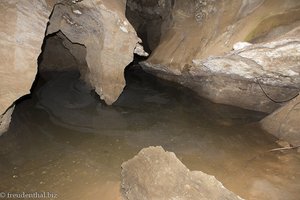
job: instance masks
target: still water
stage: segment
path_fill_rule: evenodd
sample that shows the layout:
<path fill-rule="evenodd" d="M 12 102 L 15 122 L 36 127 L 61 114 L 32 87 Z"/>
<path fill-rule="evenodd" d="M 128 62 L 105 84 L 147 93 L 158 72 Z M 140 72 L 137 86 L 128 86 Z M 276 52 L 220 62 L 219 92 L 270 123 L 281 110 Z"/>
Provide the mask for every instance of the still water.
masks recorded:
<path fill-rule="evenodd" d="M 112 106 L 107 106 L 80 80 L 78 73 L 59 73 L 56 78 L 38 86 L 33 92 L 32 97 L 24 100 L 16 106 L 10 130 L 0 140 L 0 191 L 15 193 L 30 192 L 50 192 L 57 195 L 58 199 L 69 200 L 113 200 L 120 199 L 119 195 L 120 169 L 121 164 L 135 155 L 144 147 L 161 145 L 168 151 L 175 152 L 178 158 L 191 170 L 200 170 L 214 176 L 219 180 L 229 189 L 246 199 L 269 199 L 296 200 L 300 199 L 300 154 L 293 150 L 282 152 L 268 152 L 268 150 L 279 147 L 275 144 L 276 139 L 259 128 L 257 122 L 266 115 L 229 106 L 214 104 L 198 97 L 188 90 L 157 79 L 136 68 L 127 71 L 127 85 L 118 101 Z"/>

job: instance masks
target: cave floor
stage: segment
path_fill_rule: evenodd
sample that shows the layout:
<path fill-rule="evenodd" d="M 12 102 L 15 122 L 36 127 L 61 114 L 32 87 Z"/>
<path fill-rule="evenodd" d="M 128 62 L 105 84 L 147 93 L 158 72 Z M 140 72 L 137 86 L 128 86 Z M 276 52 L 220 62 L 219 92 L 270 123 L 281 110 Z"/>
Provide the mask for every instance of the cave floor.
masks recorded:
<path fill-rule="evenodd" d="M 166 150 L 174 152 L 181 161 L 191 170 L 200 170 L 208 174 L 216 176 L 226 187 L 242 197 L 248 199 L 299 199 L 300 193 L 300 154 L 295 150 L 280 152 L 267 152 L 271 149 L 277 148 L 276 138 L 264 132 L 257 124 L 264 114 L 227 106 L 214 104 L 206 100 L 198 98 L 191 92 L 185 89 L 157 79 L 137 69 L 132 69 L 127 75 L 127 86 L 118 101 L 112 106 L 108 107 L 98 100 L 96 95 L 88 90 L 84 83 L 78 80 L 78 73 L 63 73 L 54 80 L 48 82 L 34 91 L 32 98 L 23 101 L 16 106 L 10 130 L 0 139 L 0 190 L 7 192 L 49 192 L 56 193 L 59 199 L 69 200 L 84 199 L 88 200 L 99 199 L 119 199 L 120 167 L 123 162 L 133 157 L 144 147 L 162 145 Z"/>

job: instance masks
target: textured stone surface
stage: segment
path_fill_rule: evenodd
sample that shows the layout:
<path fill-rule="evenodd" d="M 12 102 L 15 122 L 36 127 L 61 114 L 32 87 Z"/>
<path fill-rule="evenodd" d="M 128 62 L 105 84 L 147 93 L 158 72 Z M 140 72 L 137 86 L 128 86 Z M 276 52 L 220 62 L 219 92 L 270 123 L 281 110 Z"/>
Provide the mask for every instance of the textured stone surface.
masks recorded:
<path fill-rule="evenodd" d="M 298 97 L 289 102 L 288 104 L 280 108 L 270 115 L 265 118 L 261 121 L 262 128 L 274 135 L 280 139 L 281 139 L 288 142 L 294 146 L 296 146 L 300 145 L 300 96 L 298 96 Z"/>
<path fill-rule="evenodd" d="M 50 13 L 54 7 L 46 35 L 57 33 L 61 41 L 50 39 L 46 41 L 46 46 L 41 65 L 41 71 L 46 70 L 59 71 L 73 69 L 77 67 L 81 73 L 82 78 L 93 87 L 103 100 L 108 104 L 112 104 L 118 97 L 122 91 L 125 84 L 124 75 L 124 68 L 133 60 L 133 53 L 147 55 L 138 43 L 141 42 L 136 33 L 125 17 L 125 1 L 116 1 L 118 0 L 106 1 L 95 0 L 87 1 L 70 1 L 66 0 L 56 1 L 31 1 L 27 0 L 21 1 L 7 1 L 5 0 L 0 2 L 0 16 L 2 20 L 0 22 L 0 43 L 1 47 L 0 52 L 0 114 L 4 113 L 8 107 L 12 105 L 15 100 L 29 93 L 37 71 L 37 60 L 40 53 Z M 74 59 L 65 60 L 60 58 L 69 57 L 70 53 Z M 63 64 L 64 68 L 60 68 Z"/>
<path fill-rule="evenodd" d="M 180 83 L 196 91 L 199 95 L 207 98 L 215 102 L 220 103 L 238 106 L 248 109 L 266 112 L 271 112 L 278 108 L 297 94 L 300 88 L 300 44 L 299 35 L 300 29 L 296 29 L 284 37 L 272 42 L 256 44 L 245 47 L 240 50 L 231 51 L 227 55 L 221 56 L 210 57 L 206 59 L 193 60 L 191 65 L 185 65 L 183 71 L 172 71 L 168 68 L 160 65 L 154 66 L 144 61 L 144 68 L 152 72 L 156 69 L 156 74 Z"/>
<path fill-rule="evenodd" d="M 13 107 L 9 108 L 4 114 L 0 116 L 0 136 L 5 132 L 8 130 L 11 120 L 11 117 L 14 109 L 14 105 Z"/>
<path fill-rule="evenodd" d="M 124 69 L 133 59 L 133 54 L 134 50 L 137 45 L 139 40 L 133 27 L 130 25 L 125 16 L 125 2 L 115 0 L 109 1 L 92 0 L 90 1 L 82 1 L 73 3 L 68 1 L 56 5 L 50 20 L 50 24 L 46 34 L 54 33 L 60 30 L 72 43 L 78 43 L 85 46 L 87 52 L 86 59 L 88 66 L 85 74 L 83 74 L 84 80 L 90 84 L 107 104 L 112 104 L 118 97 L 123 90 L 125 85 L 124 74 Z"/>
<path fill-rule="evenodd" d="M 43 41 L 46 28 L 51 9 L 44 0 L 24 0 L 20 1 L 14 0 L 2 0 L 0 3 L 0 80 L 0 115 L 4 113 L 15 101 L 26 94 L 30 93 L 30 89 L 35 78 L 37 70 L 37 59 L 41 51 L 41 46 Z M 4 124 L 4 122 L 0 120 L 0 124 Z"/>
<path fill-rule="evenodd" d="M 172 11 L 173 25 L 162 37 L 160 44 L 152 53 L 149 59 L 142 64 L 147 71 L 165 79 L 178 82 L 194 90 L 200 95 L 218 103 L 233 105 L 248 109 L 266 112 L 271 112 L 280 107 L 287 100 L 294 96 L 299 90 L 299 47 L 299 34 L 298 23 L 300 19 L 299 1 L 293 1 L 285 2 L 277 0 L 253 1 L 231 1 L 224 3 L 220 1 L 185 1 L 177 0 Z M 231 52 L 233 48 L 237 50 Z"/>
<path fill-rule="evenodd" d="M 162 147 L 150 147 L 141 150 L 137 156 L 130 160 L 122 164 L 121 196 L 123 200 L 165 200 L 169 199 L 180 200 L 200 200 L 208 199 L 222 200 L 229 199 L 227 200 L 242 199 L 227 189 L 213 176 L 208 175 L 200 171 L 191 171 L 178 159 L 174 153 L 165 151 Z"/>

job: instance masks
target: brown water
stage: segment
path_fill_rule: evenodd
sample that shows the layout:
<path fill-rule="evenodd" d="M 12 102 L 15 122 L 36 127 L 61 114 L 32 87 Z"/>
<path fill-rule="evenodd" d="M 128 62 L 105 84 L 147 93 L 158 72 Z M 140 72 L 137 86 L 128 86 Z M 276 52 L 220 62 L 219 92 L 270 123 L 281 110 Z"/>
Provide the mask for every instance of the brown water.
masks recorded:
<path fill-rule="evenodd" d="M 122 95 L 114 106 L 109 107 L 98 101 L 97 97 L 79 80 L 76 73 L 63 74 L 35 90 L 33 98 L 25 100 L 18 104 L 14 113 L 11 127 L 7 134 L 0 138 L 0 192 L 51 192 L 57 194 L 58 199 L 69 200 L 88 200 L 101 199 L 106 200 L 119 199 L 120 165 L 125 161 L 133 157 L 144 147 L 160 145 L 169 151 L 175 152 L 178 158 L 191 170 L 199 170 L 215 176 L 229 189 L 246 199 L 272 199 L 293 200 L 300 199 L 300 154 L 293 150 L 284 152 L 267 152 L 276 147 L 275 138 L 261 130 L 256 123 L 265 115 L 228 106 L 218 105 L 202 99 L 196 98 L 194 94 L 179 87 L 175 88 L 168 83 L 156 79 L 135 69 L 128 76 L 128 84 Z"/>

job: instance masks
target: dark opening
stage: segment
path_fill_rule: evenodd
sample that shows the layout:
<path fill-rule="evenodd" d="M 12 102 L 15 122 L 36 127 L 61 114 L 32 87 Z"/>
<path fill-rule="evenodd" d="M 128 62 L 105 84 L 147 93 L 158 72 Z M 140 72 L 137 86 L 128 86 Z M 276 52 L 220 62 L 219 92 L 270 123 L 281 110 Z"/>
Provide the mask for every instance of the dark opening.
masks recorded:
<path fill-rule="evenodd" d="M 174 5 L 174 1 L 170 0 L 163 1 L 155 0 L 127 0 L 126 9 L 126 16 L 128 20 L 132 25 L 135 29 L 139 37 L 142 39 L 144 48 L 149 54 L 158 46 L 162 35 L 167 28 L 170 24 L 172 20 L 172 9 Z"/>

